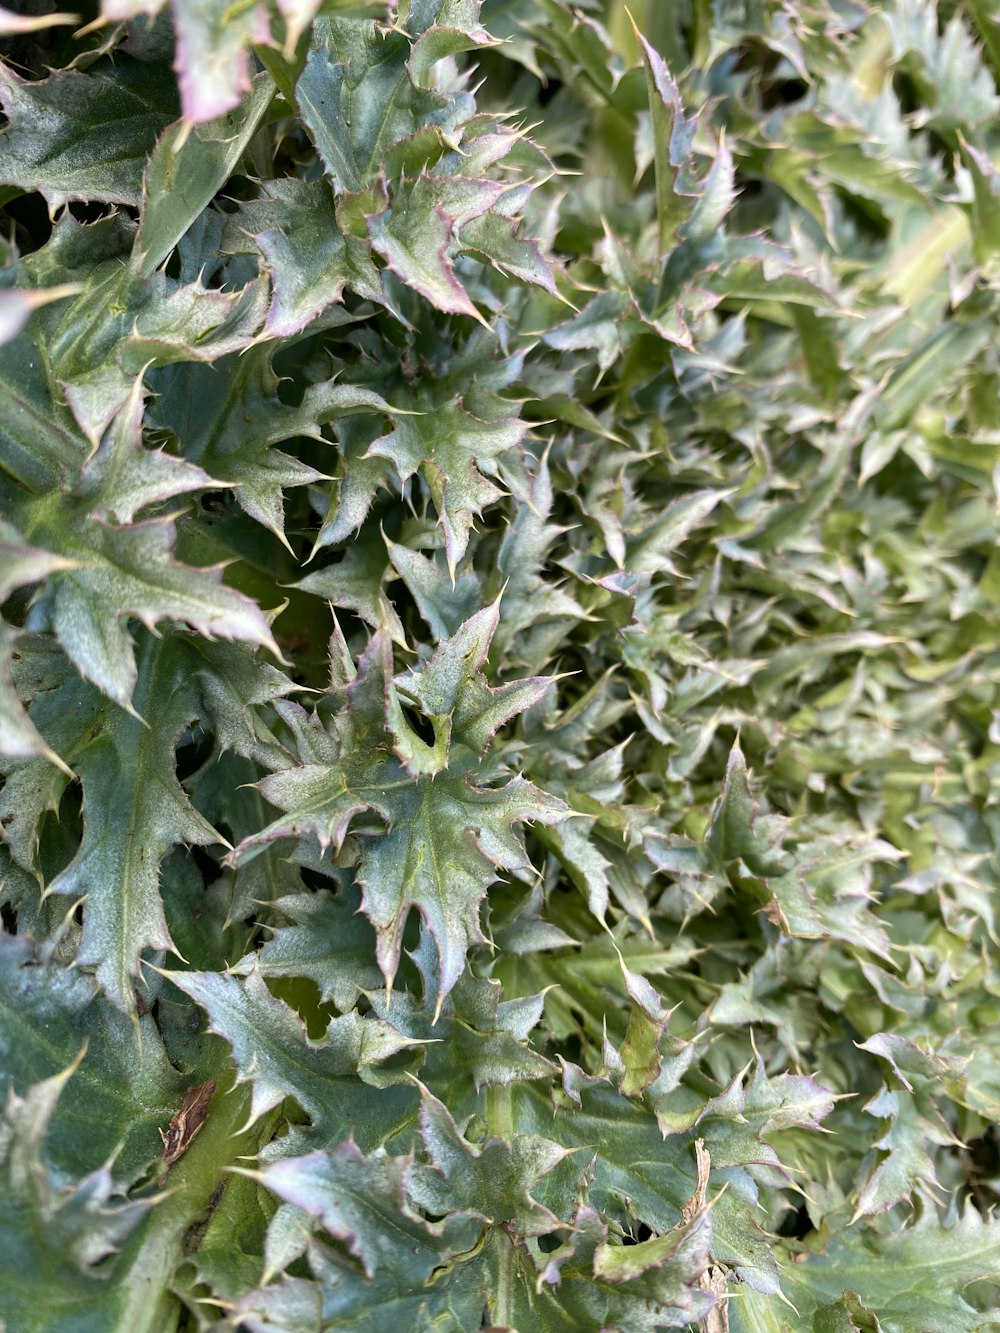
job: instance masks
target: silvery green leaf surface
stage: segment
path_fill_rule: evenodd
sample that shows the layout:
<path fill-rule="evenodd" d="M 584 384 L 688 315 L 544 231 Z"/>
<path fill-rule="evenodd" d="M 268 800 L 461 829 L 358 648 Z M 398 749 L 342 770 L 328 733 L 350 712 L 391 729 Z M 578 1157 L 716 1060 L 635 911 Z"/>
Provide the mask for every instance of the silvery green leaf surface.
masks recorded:
<path fill-rule="evenodd" d="M 149 156 L 143 179 L 143 214 L 137 241 L 143 272 L 150 273 L 161 264 L 240 163 L 274 96 L 274 84 L 266 73 L 259 74 L 246 98 L 238 104 L 238 111 L 192 128 L 183 121 L 166 132 Z"/>
<path fill-rule="evenodd" d="M 23 1095 L 9 1093 L 0 1127 L 0 1157 L 4 1179 L 2 1222 L 6 1255 L 0 1287 L 5 1317 L 12 1327 L 59 1325 L 84 1331 L 115 1326 L 124 1313 L 126 1290 L 101 1261 L 113 1256 L 151 1207 L 150 1200 L 115 1201 L 110 1171 L 104 1166 L 64 1184 L 56 1180 L 42 1157 L 42 1146 L 65 1085 L 76 1071 L 73 1065 L 31 1085 Z"/>
<path fill-rule="evenodd" d="M 253 1085 L 250 1115 L 254 1120 L 292 1096 L 310 1116 L 321 1142 L 335 1143 L 354 1128 L 363 1146 L 378 1143 L 412 1120 L 415 1094 L 405 1085 L 380 1098 L 380 1115 L 372 1115 L 374 1093 L 365 1076 L 370 1068 L 409 1046 L 411 1042 L 387 1021 L 363 1018 L 353 1010 L 331 1021 L 319 1042 L 310 1039 L 297 1012 L 269 992 L 260 974 L 252 971 L 245 981 L 213 973 L 179 972 L 171 975 L 176 985 L 206 1010 L 212 1030 L 230 1045 L 239 1080 Z"/>
<path fill-rule="evenodd" d="M 308 737 L 297 764 L 262 779 L 260 792 L 284 814 L 238 847 L 235 860 L 250 857 L 276 839 L 309 837 L 339 853 L 350 833 L 360 855 L 357 879 L 362 891 L 362 908 L 377 930 L 376 958 L 389 986 L 396 974 L 410 908 L 417 908 L 437 942 L 440 959 L 440 997 L 446 996 L 461 974 L 466 948 L 483 940 L 478 921 L 479 904 L 497 873 L 528 868 L 527 853 L 514 825 L 526 821 L 557 822 L 565 815 L 563 803 L 516 774 L 501 782 L 502 770 L 476 761 L 499 722 L 529 706 L 545 687 L 531 681 L 515 700 L 497 701 L 479 676 L 491 635 L 476 623 L 482 615 L 467 623 L 455 638 L 440 647 L 417 681 L 391 679 L 391 644 L 385 627 L 374 636 L 347 691 L 331 732 Z M 402 706 L 412 701 L 435 734 L 430 746 L 413 729 Z M 437 696 L 429 703 L 420 690 L 437 685 Z M 356 820 L 367 815 L 361 834 Z"/>
<path fill-rule="evenodd" d="M 171 73 L 153 62 L 140 62 L 124 56 L 111 67 L 109 63 L 85 71 L 57 71 L 40 83 L 23 79 L 5 65 L 0 73 L 0 94 L 7 120 L 3 142 L 3 163 L 0 174 L 4 185 L 41 190 L 53 212 L 70 199 L 95 200 L 137 205 L 140 200 L 143 169 L 157 138 L 178 112 L 177 93 Z"/>
<path fill-rule="evenodd" d="M 25 938 L 5 936 L 0 937 L 0 962 L 4 1026 L 3 1071 L 6 1090 L 22 1095 L 38 1076 L 56 1077 L 83 1052 L 76 1074 L 65 1084 L 48 1125 L 42 1151 L 53 1173 L 66 1178 L 111 1164 L 114 1179 L 131 1183 L 162 1151 L 156 1128 L 166 1127 L 182 1082 L 168 1060 L 152 1019 L 146 1016 L 135 1026 L 99 994 L 92 978 L 61 963 L 39 959 Z"/>
<path fill-rule="evenodd" d="M 173 749 L 178 737 L 197 710 L 185 687 L 185 662 L 170 651 L 174 644 L 146 637 L 139 663 L 135 703 L 149 719 L 109 707 L 97 737 L 75 762 L 83 789 L 84 838 L 76 857 L 50 884 L 52 893 L 86 899 L 86 914 L 78 961 L 96 966 L 97 981 L 120 1008 L 134 1011 L 133 987 L 142 951 L 170 948 L 171 943 L 158 891 L 159 862 L 173 843 L 210 844 L 219 836 L 191 805 L 176 779 Z"/>

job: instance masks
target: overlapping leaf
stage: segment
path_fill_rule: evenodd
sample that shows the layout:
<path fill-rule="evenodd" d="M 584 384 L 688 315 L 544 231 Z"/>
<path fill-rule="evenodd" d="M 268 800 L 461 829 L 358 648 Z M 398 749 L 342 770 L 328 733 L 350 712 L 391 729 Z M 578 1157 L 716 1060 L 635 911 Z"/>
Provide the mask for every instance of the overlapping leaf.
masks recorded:
<path fill-rule="evenodd" d="M 376 956 L 390 986 L 399 962 L 409 908 L 416 906 L 435 939 L 440 957 L 440 997 L 447 995 L 461 974 L 467 947 L 483 939 L 478 922 L 479 905 L 497 870 L 514 871 L 528 867 L 527 856 L 513 825 L 530 819 L 550 823 L 563 818 L 563 804 L 518 776 L 500 782 L 501 769 L 485 767 L 478 759 L 499 727 L 531 705 L 548 688 L 545 681 L 521 681 L 494 688 L 487 685 L 481 673 L 498 613 L 495 606 L 476 615 L 421 668 L 394 681 L 388 632 L 379 630 L 363 657 L 328 731 L 310 725 L 305 714 L 285 714 L 298 733 L 300 764 L 263 779 L 261 789 L 266 798 L 286 813 L 240 845 L 236 855 L 244 858 L 279 837 L 310 837 L 338 853 L 359 817 L 370 812 L 385 831 L 369 826 L 358 846 L 362 906 L 377 931 Z M 415 705 L 433 728 L 434 742 L 429 744 L 411 727 L 403 704 Z"/>
<path fill-rule="evenodd" d="M 110 1172 L 105 1166 L 63 1188 L 55 1182 L 41 1156 L 41 1143 L 67 1080 L 74 1072 L 72 1064 L 65 1071 L 32 1085 L 23 1096 L 9 1093 L 0 1128 L 0 1158 L 4 1180 L 2 1212 L 0 1216 L 6 1254 L 0 1286 L 4 1314 L 13 1329 L 47 1323 L 87 1331 L 107 1327 L 122 1315 L 127 1292 L 99 1262 L 115 1252 L 151 1206 L 151 1201 L 114 1201 Z"/>
<path fill-rule="evenodd" d="M 322 1310 L 327 1317 L 349 1320 L 376 1298 L 373 1328 L 389 1328 L 389 1320 L 405 1316 L 457 1327 L 486 1313 L 492 1321 L 532 1318 L 540 1328 L 554 1328 L 567 1317 L 612 1326 L 645 1328 L 680 1327 L 712 1309 L 713 1297 L 696 1284 L 706 1265 L 711 1226 L 705 1213 L 688 1220 L 672 1231 L 636 1247 L 609 1244 L 607 1230 L 589 1207 L 578 1210 L 570 1224 L 561 1222 L 531 1198 L 530 1188 L 561 1159 L 564 1150 L 544 1140 L 521 1135 L 510 1146 L 494 1138 L 478 1149 L 462 1138 L 444 1105 L 425 1095 L 421 1113 L 422 1162 L 377 1154 L 366 1160 L 349 1141 L 331 1153 L 279 1162 L 262 1173 L 267 1186 L 314 1218 L 360 1262 L 367 1282 L 337 1253 L 315 1240 L 307 1247 L 314 1282 L 291 1278 L 248 1295 L 240 1304 L 239 1315 L 252 1321 L 291 1319 L 293 1310 Z M 550 1234 L 571 1233 L 567 1243 L 544 1254 L 529 1239 L 536 1234 Z M 428 1208 L 436 1221 L 424 1220 Z"/>
<path fill-rule="evenodd" d="M 998 28 L 984 3 L 677 5 L 611 0 L 405 0 L 395 5 L 105 1 L 102 26 L 3 13 L 0 284 L 0 881 L 6 1182 L 0 1318 L 7 1328 L 294 1328 L 739 1329 L 992 1329 L 1000 1078 L 996 788 L 1000 739 L 996 226 Z"/>

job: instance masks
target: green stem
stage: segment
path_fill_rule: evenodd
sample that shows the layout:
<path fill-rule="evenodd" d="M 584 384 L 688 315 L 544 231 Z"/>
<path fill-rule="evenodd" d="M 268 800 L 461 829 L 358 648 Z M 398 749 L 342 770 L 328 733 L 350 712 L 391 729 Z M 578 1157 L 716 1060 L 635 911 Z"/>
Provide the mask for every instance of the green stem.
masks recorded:
<path fill-rule="evenodd" d="M 487 1119 L 491 1134 L 510 1142 L 516 1135 L 514 1123 L 512 1089 L 510 1085 L 492 1085 L 487 1087 Z"/>
<path fill-rule="evenodd" d="M 515 1279 L 515 1264 L 516 1260 L 514 1242 L 501 1228 L 495 1227 L 493 1231 L 492 1242 L 496 1249 L 495 1285 L 490 1304 L 490 1318 L 493 1324 L 500 1328 L 513 1327 L 513 1295 Z"/>
<path fill-rule="evenodd" d="M 120 1272 L 129 1296 L 114 1333 L 167 1333 L 176 1328 L 181 1306 L 169 1289 L 172 1278 L 183 1257 L 183 1241 L 192 1223 L 209 1207 L 216 1188 L 225 1178 L 225 1169 L 241 1155 L 256 1151 L 262 1131 L 259 1124 L 243 1134 L 238 1132 L 247 1119 L 249 1099 L 245 1088 L 234 1091 L 232 1071 L 224 1066 L 217 1075 L 218 1086 L 203 1127 L 183 1157 L 173 1167 L 165 1185 L 166 1196 L 156 1205 L 123 1253 Z"/>

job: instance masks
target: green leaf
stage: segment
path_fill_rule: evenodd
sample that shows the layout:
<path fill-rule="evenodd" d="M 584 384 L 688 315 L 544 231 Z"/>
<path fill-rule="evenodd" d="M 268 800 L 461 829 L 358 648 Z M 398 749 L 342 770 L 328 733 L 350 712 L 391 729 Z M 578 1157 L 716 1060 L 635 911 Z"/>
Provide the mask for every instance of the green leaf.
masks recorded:
<path fill-rule="evenodd" d="M 384 991 L 369 992 L 374 1012 L 412 1040 L 427 1043 L 420 1069 L 421 1082 L 460 1118 L 478 1112 L 481 1088 L 503 1088 L 526 1080 L 551 1079 L 556 1067 L 531 1044 L 542 1013 L 543 997 L 538 995 L 503 1001 L 500 983 L 477 978 L 467 969 L 438 1009 L 439 967 L 433 942 L 424 931 L 413 957 L 421 972 L 423 999 L 420 1005 L 410 993 L 390 995 Z"/>
<path fill-rule="evenodd" d="M 279 898 L 273 901 L 272 907 L 296 924 L 279 926 L 257 955 L 255 965 L 263 977 L 307 977 L 316 983 L 323 1001 L 331 1001 L 341 1013 L 352 1010 L 360 995 L 377 990 L 382 979 L 374 960 L 374 931 L 358 911 L 359 895 L 342 889 L 335 895 L 326 890 Z M 401 1032 L 398 1003 L 386 1016 Z M 415 1035 L 407 1028 L 406 1035 Z"/>
<path fill-rule="evenodd" d="M 139 206 L 145 161 L 160 134 L 177 114 L 177 100 L 172 72 L 158 62 L 141 62 L 122 54 L 113 62 L 101 62 L 84 73 L 78 70 L 57 71 L 44 81 L 23 80 L 6 65 L 0 65 L 0 97 L 8 122 L 4 131 L 0 183 L 42 192 L 52 213 L 71 200 L 95 200 Z"/>
<path fill-rule="evenodd" d="M 43 756 L 69 774 L 62 761 L 47 745 L 23 707 L 11 676 L 11 666 L 17 650 L 18 636 L 9 626 L 0 622 L 0 754 L 17 758 Z M 73 567 L 73 561 L 29 546 L 14 525 L 6 520 L 0 520 L 0 600 L 5 600 L 18 588 L 43 580 L 56 571 Z"/>
<path fill-rule="evenodd" d="M 304 753 L 302 765 L 269 776 L 260 783 L 263 794 L 286 814 L 236 849 L 239 858 L 280 837 L 312 835 L 322 847 L 341 848 L 355 818 L 370 810 L 386 831 L 363 838 L 358 876 L 363 892 L 363 909 L 377 930 L 377 959 L 390 987 L 398 965 L 409 908 L 417 907 L 437 942 L 441 961 L 440 998 L 448 994 L 460 975 L 468 945 L 482 941 L 477 909 L 497 871 L 525 868 L 528 859 L 512 824 L 528 820 L 554 822 L 563 817 L 564 805 L 518 776 L 496 786 L 497 772 L 487 772 L 490 785 L 477 784 L 477 763 L 467 747 L 483 748 L 498 725 L 538 697 L 538 684 L 500 689 L 498 702 L 482 692 L 478 673 L 489 645 L 489 622 L 477 617 L 443 645 L 422 674 L 392 682 L 389 635 L 379 630 L 359 664 L 357 675 L 346 691 L 346 708 L 334 720 L 331 732 L 317 735 L 320 761 Z M 423 745 L 399 709 L 400 696 L 441 711 L 427 715 L 439 736 L 444 725 L 456 728 L 457 752 L 442 771 L 440 758 L 430 769 L 415 757 Z"/>
<path fill-rule="evenodd" d="M 151 627 L 165 619 L 182 620 L 207 636 L 216 635 L 274 647 L 267 624 L 257 607 L 242 595 L 222 584 L 217 571 L 192 569 L 170 558 L 175 525 L 168 520 L 150 520 L 127 529 L 87 523 L 81 505 L 58 505 L 44 499 L 26 507 L 29 531 L 50 546 L 73 552 L 78 568 L 53 577 L 33 612 L 30 628 L 51 627 L 64 650 L 84 676 L 122 707 L 142 709 L 132 701 L 138 678 L 133 642 L 123 620 L 133 614 Z"/>
<path fill-rule="evenodd" d="M 412 1200 L 433 1217 L 456 1212 L 479 1212 L 488 1226 L 506 1226 L 519 1237 L 543 1235 L 560 1226 L 559 1219 L 530 1195 L 533 1185 L 567 1156 L 567 1151 L 557 1143 L 535 1136 L 520 1134 L 509 1144 L 495 1137 L 476 1149 L 463 1139 L 446 1106 L 424 1091 L 420 1115 L 421 1137 L 430 1160 L 428 1165 L 411 1168 L 406 1185 Z"/>
<path fill-rule="evenodd" d="M 144 280 L 127 265 L 134 236 L 134 226 L 119 214 L 85 227 L 66 214 L 59 220 L 47 245 L 21 262 L 35 283 L 47 284 L 50 273 L 70 274 L 80 280 L 80 293 L 72 300 L 42 309 L 13 348 L 20 362 L 3 394 L 16 405 L 7 468 L 35 492 L 70 480 L 99 442 L 107 426 L 126 401 L 136 376 L 151 364 L 165 365 L 177 361 L 206 361 L 246 347 L 259 327 L 267 292 L 254 280 L 235 291 L 210 290 L 200 280 L 184 283 L 159 272 Z M 75 420 L 88 440 L 84 446 L 70 439 L 54 458 L 53 447 L 66 432 L 66 420 Z M 49 421 L 55 421 L 56 440 L 48 441 Z M 60 407 L 64 395 L 73 416 Z"/>
<path fill-rule="evenodd" d="M 514 1122 L 518 1133 L 536 1133 L 591 1157 L 594 1177 L 589 1193 L 591 1204 L 605 1216 L 637 1219 L 656 1232 L 667 1232 L 679 1222 L 683 1205 L 695 1190 L 692 1155 L 680 1143 L 673 1150 L 667 1148 L 652 1112 L 621 1096 L 606 1083 L 577 1077 L 571 1071 L 565 1082 L 570 1094 L 557 1108 L 530 1083 L 514 1089 Z M 777 1267 L 767 1241 L 754 1218 L 752 1201 L 757 1191 L 731 1176 L 732 1188 L 713 1205 L 713 1255 L 730 1266 L 754 1289 L 772 1293 L 778 1290 Z M 759 1142 L 750 1149 L 750 1161 L 759 1155 Z"/>
<path fill-rule="evenodd" d="M 362 1017 L 354 1010 L 330 1020 L 320 1041 L 310 1040 L 297 1013 L 270 993 L 258 971 L 250 971 L 245 981 L 213 972 L 172 972 L 169 979 L 207 1012 L 212 1030 L 230 1045 L 240 1082 L 252 1084 L 251 1123 L 292 1096 L 311 1117 L 316 1136 L 323 1145 L 337 1144 L 353 1129 L 362 1147 L 376 1146 L 414 1120 L 416 1095 L 409 1087 L 379 1087 L 370 1069 L 413 1043 L 386 1021 Z"/>
<path fill-rule="evenodd" d="M 973 197 L 970 207 L 974 253 L 978 262 L 985 267 L 991 263 L 1000 248 L 1000 175 L 988 156 L 963 140 L 961 144 L 963 159 L 972 181 Z"/>
<path fill-rule="evenodd" d="M 762 862 L 760 841 L 755 826 L 757 810 L 750 788 L 744 755 L 737 741 L 729 755 L 723 792 L 714 814 L 707 837 L 707 845 L 714 857 L 723 863 L 742 858 L 755 871 Z"/>
<path fill-rule="evenodd" d="M 615 0 L 246 0 L 102 0 L 98 23 L 2 13 L 0 212 L 0 1064 L 8 1093 L 0 1316 L 12 1329 L 305 1331 L 757 1329 L 773 1333 L 993 1329 L 999 1300 L 991 1221 L 998 1195 L 1000 752 L 1000 417 L 996 331 L 997 28 L 983 4 L 661 3 Z"/>
<path fill-rule="evenodd" d="M 143 180 L 143 212 L 136 243 L 140 272 L 146 277 L 164 262 L 180 239 L 238 167 L 273 98 L 275 86 L 267 74 L 257 75 L 251 90 L 234 113 L 191 127 L 186 120 L 164 133 L 149 158 Z"/>
<path fill-rule="evenodd" d="M 685 119 L 679 91 L 664 61 L 640 33 L 639 38 L 643 53 L 654 140 L 659 251 L 662 256 L 669 252 L 679 225 L 688 217 L 692 206 L 685 197 L 692 194 L 691 182 L 685 170 L 688 163 L 695 127 L 694 119 Z"/>
<path fill-rule="evenodd" d="M 391 149 L 425 128 L 418 147 L 427 153 L 443 151 L 445 137 L 472 108 L 466 98 L 449 99 L 435 92 L 422 90 L 412 82 L 406 68 L 411 46 L 400 32 L 381 32 L 373 22 L 334 17 L 317 22 L 303 73 L 297 83 L 295 93 L 302 120 L 311 133 L 327 173 L 337 192 L 357 192 L 374 183 L 383 160 Z"/>
<path fill-rule="evenodd" d="M 726 491 L 708 490 L 689 495 L 673 502 L 646 532 L 642 533 L 629 550 L 626 568 L 637 573 L 677 573 L 668 555 L 689 536 L 691 532 L 703 522 L 726 497 Z"/>
<path fill-rule="evenodd" d="M 1000 33 L 996 19 L 982 0 L 970 0 L 969 7 L 971 16 L 986 49 L 989 54 L 995 71 L 1000 65 Z"/>
<path fill-rule="evenodd" d="M 580 1326 L 621 1327 L 650 1330 L 666 1327 L 685 1327 L 710 1315 L 714 1300 L 697 1282 L 707 1266 L 711 1227 L 706 1213 L 652 1240 L 633 1245 L 609 1244 L 605 1227 L 594 1209 L 583 1207 L 574 1219 L 574 1231 L 567 1243 L 550 1254 L 534 1297 L 527 1282 L 517 1291 L 515 1308 L 522 1321 L 533 1320 L 536 1327 L 555 1330 L 569 1317 Z"/>
<path fill-rule="evenodd" d="M 366 241 L 342 229 L 336 217 L 334 197 L 327 182 L 292 179 L 269 181 L 262 186 L 260 199 L 244 204 L 228 227 L 222 244 L 232 253 L 261 253 L 271 278 L 273 294 L 264 330 L 273 338 L 288 337 L 300 331 L 333 305 L 340 303 L 347 288 L 376 303 L 383 300 L 382 284 Z"/>
<path fill-rule="evenodd" d="M 475 575 L 469 571 L 457 574 L 454 584 L 450 578 L 443 559 L 439 561 L 403 545 L 386 540 L 385 547 L 394 570 L 402 579 L 416 602 L 421 614 L 431 628 L 437 642 L 450 636 L 474 613 L 479 604 L 479 587 Z"/>
<path fill-rule="evenodd" d="M 153 1200 L 115 1201 L 110 1171 L 105 1165 L 73 1183 L 58 1185 L 40 1156 L 46 1131 L 67 1081 L 75 1074 L 75 1064 L 58 1074 L 33 1084 L 23 1096 L 10 1093 L 0 1125 L 0 1168 L 3 1180 L 0 1226 L 6 1258 L 0 1277 L 0 1300 L 8 1326 L 12 1331 L 48 1325 L 87 1332 L 114 1326 L 123 1307 L 123 1288 L 111 1279 L 107 1265 L 100 1262 L 113 1254 L 152 1206 Z"/>
<path fill-rule="evenodd" d="M 99 520 L 107 520 L 118 526 L 134 524 L 138 512 L 146 507 L 192 491 L 212 488 L 215 483 L 201 468 L 158 451 L 148 451 L 141 446 L 144 409 L 143 383 L 140 376 L 133 382 L 128 398 L 113 420 L 96 452 L 83 468 L 76 492 L 91 505 L 90 514 Z M 72 567 L 71 562 L 63 562 L 63 567 Z"/>
<path fill-rule="evenodd" d="M 309 1244 L 309 1262 L 315 1281 L 287 1277 L 249 1294 L 237 1305 L 238 1317 L 269 1327 L 286 1327 L 288 1321 L 316 1321 L 322 1308 L 339 1321 L 365 1320 L 374 1330 L 388 1330 L 405 1317 L 418 1327 L 435 1318 L 444 1327 L 457 1329 L 482 1316 L 484 1295 L 479 1264 L 462 1262 L 475 1247 L 482 1220 L 458 1214 L 431 1226 L 405 1204 L 404 1188 L 407 1160 L 374 1154 L 366 1160 L 350 1142 L 332 1152 L 276 1163 L 262 1177 L 279 1195 L 315 1216 L 365 1267 L 361 1273 L 356 1260 L 318 1239 Z"/>
<path fill-rule="evenodd" d="M 304 591 L 323 597 L 336 608 L 349 608 L 375 629 L 385 626 L 393 642 L 405 648 L 405 638 L 402 625 L 384 590 L 388 564 L 385 543 L 373 533 L 367 540 L 358 539 L 347 549 L 339 562 L 307 575 L 297 586 Z"/>
<path fill-rule="evenodd" d="M 377 1154 L 366 1160 L 350 1142 L 333 1152 L 277 1163 L 262 1175 L 269 1187 L 322 1221 L 323 1227 L 361 1261 L 381 1314 L 411 1312 L 426 1320 L 433 1310 L 448 1328 L 453 1320 L 477 1317 L 485 1303 L 491 1320 L 517 1318 L 547 1329 L 561 1308 L 593 1321 L 600 1311 L 642 1320 L 635 1327 L 678 1326 L 708 1311 L 712 1298 L 692 1288 L 706 1262 L 710 1228 L 706 1216 L 646 1245 L 646 1253 L 606 1244 L 607 1232 L 592 1212 L 583 1209 L 574 1219 L 574 1239 L 547 1258 L 531 1248 L 530 1234 L 561 1224 L 529 1196 L 530 1185 L 564 1155 L 557 1145 L 521 1136 L 511 1148 L 494 1138 L 478 1150 L 463 1140 L 442 1103 L 425 1096 L 421 1114 L 421 1134 L 427 1165 Z M 309 1250 L 310 1263 L 324 1298 L 346 1316 L 365 1301 L 357 1280 L 337 1257 L 314 1243 Z M 306 1297 L 305 1284 L 286 1279 L 283 1285 L 248 1296 L 240 1313 L 272 1310 L 287 1319 L 290 1300 Z M 474 1207 L 448 1212 L 436 1223 L 423 1222 L 413 1206 L 429 1207 L 437 1213 L 474 1194 Z M 637 1260 L 627 1272 L 620 1259 L 631 1255 Z"/>
<path fill-rule="evenodd" d="M 94 980 L 79 972 L 40 958 L 28 938 L 0 936 L 0 1005 L 3 1011 L 2 1065 L 3 1089 L 23 1096 L 38 1077 L 56 1078 L 66 1066 L 78 1061 L 78 1070 L 62 1090 L 48 1126 L 42 1154 L 56 1172 L 67 1178 L 110 1165 L 115 1181 L 130 1183 L 160 1154 L 162 1146 L 156 1130 L 166 1126 L 178 1097 L 180 1078 L 168 1061 L 152 1017 L 146 1016 L 136 1025 L 99 995 Z"/>
<path fill-rule="evenodd" d="M 11 668 L 17 651 L 18 638 L 6 625 L 0 624 L 0 754 L 17 759 L 44 758 L 61 769 L 68 778 L 72 773 L 55 752 L 50 749 L 25 710 L 13 681 Z"/>
<path fill-rule="evenodd" d="M 393 431 L 370 445 L 369 454 L 389 460 L 403 483 L 419 471 L 435 504 L 443 531 L 449 569 L 454 580 L 456 567 L 466 549 L 475 518 L 502 493 L 488 477 L 497 475 L 501 455 L 517 447 L 526 434 L 525 424 L 513 417 L 496 420 L 478 420 L 456 400 L 440 406 L 433 414 L 398 416 Z"/>
<path fill-rule="evenodd" d="M 845 1233 L 824 1238 L 824 1250 L 811 1252 L 805 1260 L 790 1266 L 786 1279 L 787 1295 L 804 1319 L 836 1302 L 843 1291 L 854 1291 L 887 1333 L 943 1333 L 988 1330 L 993 1322 L 989 1314 L 970 1305 L 962 1295 L 969 1284 L 985 1279 L 995 1288 L 997 1241 L 993 1226 L 971 1210 L 942 1227 L 928 1211 L 915 1225 L 881 1234 L 866 1234 L 863 1242 L 847 1242 Z"/>
<path fill-rule="evenodd" d="M 552 682 L 545 678 L 524 679 L 493 687 L 487 684 L 483 671 L 500 618 L 500 600 L 466 620 L 454 636 L 440 644 L 426 663 L 397 678 L 395 682 L 399 694 L 407 703 L 415 703 L 427 718 L 450 718 L 450 739 L 482 755 L 499 730 L 513 718 L 539 702 L 549 690 Z"/>
<path fill-rule="evenodd" d="M 456 273 L 450 252 L 463 223 L 482 217 L 500 199 L 503 189 L 499 183 L 462 177 L 440 178 L 423 173 L 414 181 L 400 186 L 391 213 L 368 218 L 368 229 L 373 248 L 398 278 L 443 312 L 468 315 L 477 320 L 482 319 Z"/>
<path fill-rule="evenodd" d="M 159 862 L 173 844 L 209 845 L 219 840 L 217 833 L 194 809 L 175 778 L 174 747 L 178 736 L 197 713 L 197 703 L 187 686 L 187 660 L 173 642 L 144 637 L 134 698 L 146 719 L 110 707 L 100 725 L 100 734 L 75 762 L 83 787 L 85 831 L 80 851 L 69 866 L 50 884 L 50 892 L 85 899 L 83 932 L 77 961 L 95 967 L 98 981 L 117 1007 L 134 1013 L 133 979 L 140 975 L 139 960 L 144 950 L 172 949 L 158 889 Z"/>
<path fill-rule="evenodd" d="M 338 1240 L 361 1262 L 368 1281 L 378 1276 L 404 1290 L 429 1276 L 427 1260 L 441 1260 L 470 1247 L 478 1229 L 476 1217 L 450 1217 L 436 1230 L 405 1209 L 404 1198 L 410 1164 L 407 1158 L 389 1157 L 380 1149 L 366 1159 L 351 1140 L 330 1150 L 276 1162 L 261 1173 L 260 1180 L 282 1198 L 320 1220 L 325 1231 Z M 407 1256 L 404 1272 L 394 1271 L 404 1252 Z"/>

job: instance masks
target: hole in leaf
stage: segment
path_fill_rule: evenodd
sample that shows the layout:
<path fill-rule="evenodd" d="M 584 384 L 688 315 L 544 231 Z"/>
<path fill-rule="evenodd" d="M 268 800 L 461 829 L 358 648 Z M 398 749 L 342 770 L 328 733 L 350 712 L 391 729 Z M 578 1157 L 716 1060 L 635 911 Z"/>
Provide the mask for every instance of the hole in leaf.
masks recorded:
<path fill-rule="evenodd" d="M 19 251 L 22 255 L 31 253 L 45 245 L 51 236 L 52 226 L 44 198 L 38 193 L 28 193 L 11 200 L 4 206 L 1 217 L 13 221 L 15 240 Z M 3 225 L 2 230 L 7 235 L 11 229 Z"/>
<path fill-rule="evenodd" d="M 990 1214 L 1000 1199 L 994 1183 L 1000 1173 L 1000 1132 L 995 1125 L 990 1125 L 982 1135 L 968 1141 L 964 1148 L 957 1150 L 969 1195 L 976 1208 L 985 1215 Z"/>
<path fill-rule="evenodd" d="M 434 746 L 435 736 L 432 720 L 410 706 L 402 705 L 402 711 L 405 719 L 411 730 L 428 746 Z"/>
<path fill-rule="evenodd" d="M 311 978 L 297 977 L 267 977 L 266 983 L 271 993 L 294 1009 L 305 1024 L 309 1038 L 319 1040 L 325 1033 L 330 1022 L 337 1014 L 336 1008 L 331 1004 L 322 1000 L 318 985 Z"/>
<path fill-rule="evenodd" d="M 639 1222 L 634 1228 L 631 1234 L 626 1234 L 622 1242 L 625 1246 L 639 1244 L 652 1238 L 654 1234 L 651 1228 L 647 1224 Z"/>
<path fill-rule="evenodd" d="M 541 87 L 538 97 L 539 105 L 544 106 L 551 102 L 561 90 L 563 86 L 562 81 L 558 79 L 551 79 Z"/>
<path fill-rule="evenodd" d="M 195 845 L 190 848 L 191 857 L 202 876 L 206 888 L 211 884 L 221 878 L 224 872 L 218 863 L 206 848 Z"/>
<path fill-rule="evenodd" d="M 784 105 L 789 105 L 802 99 L 808 91 L 807 85 L 803 80 L 794 78 L 779 79 L 765 86 L 761 93 L 761 105 L 766 109 L 770 109 Z"/>
<path fill-rule="evenodd" d="M 889 224 L 883 212 L 872 201 L 862 200 L 856 196 L 837 191 L 841 200 L 846 221 L 854 226 L 862 242 L 881 242 L 888 235 Z"/>
<path fill-rule="evenodd" d="M 304 886 L 309 889 L 316 891 L 322 889 L 330 889 L 330 878 L 337 878 L 336 869 L 331 866 L 328 874 L 312 867 L 302 867 L 299 872 Z"/>
<path fill-rule="evenodd" d="M 801 1239 L 813 1231 L 814 1227 L 805 1203 L 801 1203 L 798 1207 L 786 1213 L 777 1232 L 783 1237 Z"/>
<path fill-rule="evenodd" d="M 178 782 L 183 783 L 194 774 L 199 771 L 210 758 L 214 749 L 214 742 L 211 735 L 199 729 L 193 733 L 185 743 L 179 746 L 176 752 L 176 770 Z"/>
<path fill-rule="evenodd" d="M 76 200 L 70 202 L 68 206 L 70 214 L 80 223 L 88 225 L 113 215 L 119 209 L 115 204 Z"/>

